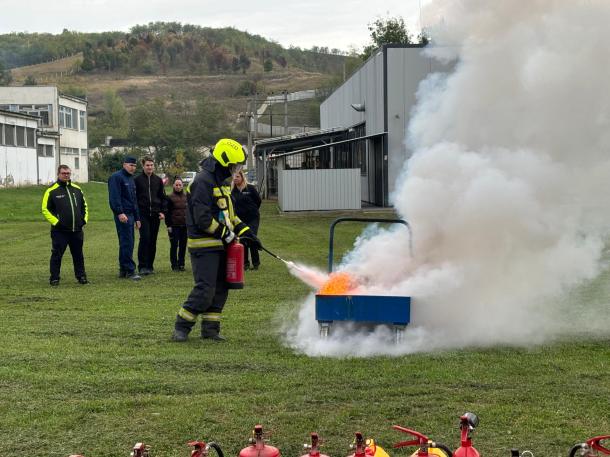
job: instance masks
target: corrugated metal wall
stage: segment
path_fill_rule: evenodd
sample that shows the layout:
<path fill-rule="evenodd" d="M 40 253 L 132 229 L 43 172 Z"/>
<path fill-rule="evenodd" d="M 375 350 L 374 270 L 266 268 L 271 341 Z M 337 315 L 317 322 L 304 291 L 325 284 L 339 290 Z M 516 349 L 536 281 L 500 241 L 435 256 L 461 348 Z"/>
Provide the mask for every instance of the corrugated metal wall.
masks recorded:
<path fill-rule="evenodd" d="M 361 200 L 360 169 L 324 169 L 322 170 L 278 170 L 278 203 L 282 211 L 328 210 L 351 209 L 361 209 Z"/>

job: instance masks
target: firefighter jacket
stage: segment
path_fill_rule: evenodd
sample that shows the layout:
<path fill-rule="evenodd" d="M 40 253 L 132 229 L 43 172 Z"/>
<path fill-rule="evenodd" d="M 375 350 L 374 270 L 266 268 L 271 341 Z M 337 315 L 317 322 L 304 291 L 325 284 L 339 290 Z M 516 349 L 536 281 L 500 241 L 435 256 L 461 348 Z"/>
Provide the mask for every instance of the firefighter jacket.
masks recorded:
<path fill-rule="evenodd" d="M 167 209 L 165 221 L 167 227 L 182 226 L 186 226 L 186 218 L 187 200 L 186 193 L 183 191 L 178 192 L 174 191 L 167 196 Z"/>
<path fill-rule="evenodd" d="M 166 209 L 166 197 L 162 179 L 158 176 L 152 173 L 150 177 L 143 172 L 134 179 L 136 190 L 137 201 L 139 212 L 141 216 L 158 216 L 159 213 L 165 213 Z"/>
<path fill-rule="evenodd" d="M 211 156 L 201 162 L 202 169 L 187 188 L 187 233 L 188 237 L 187 244 L 189 251 L 198 250 L 224 250 L 222 238 L 231 229 L 237 236 L 241 236 L 250 229 L 236 216 L 231 198 L 231 189 L 227 180 L 230 176 L 229 171 L 223 167 Z"/>
<path fill-rule="evenodd" d="M 133 215 L 138 222 L 140 219 L 136 197 L 136 191 L 133 176 L 123 169 L 111 175 L 108 181 L 109 199 L 110 208 L 111 208 L 116 217 L 120 214 Z"/>
<path fill-rule="evenodd" d="M 52 226 L 51 230 L 77 232 L 81 231 L 83 226 L 88 222 L 88 207 L 83 193 L 80 187 L 70 181 L 64 182 L 58 180 L 45 191 L 42 201 L 42 213 Z"/>

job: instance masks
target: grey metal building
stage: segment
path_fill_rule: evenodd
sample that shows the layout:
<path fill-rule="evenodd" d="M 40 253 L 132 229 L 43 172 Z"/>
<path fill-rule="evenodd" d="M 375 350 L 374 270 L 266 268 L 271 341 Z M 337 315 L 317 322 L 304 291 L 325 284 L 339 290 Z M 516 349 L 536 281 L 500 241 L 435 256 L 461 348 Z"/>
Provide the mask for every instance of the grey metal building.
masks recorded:
<path fill-rule="evenodd" d="M 358 170 L 358 173 L 338 174 L 342 178 L 335 185 L 327 179 L 320 181 L 327 183 L 323 189 L 315 188 L 319 192 L 325 192 L 331 202 L 318 209 L 348 209 L 353 207 L 353 199 L 345 199 L 344 188 L 360 193 L 360 201 L 365 204 L 385 207 L 390 205 L 389 196 L 396 186 L 396 181 L 410 153 L 405 143 L 407 128 L 416 99 L 419 83 L 431 73 L 449 70 L 423 54 L 421 45 L 390 45 L 382 47 L 357 71 L 327 98 L 320 107 L 321 121 L 321 131 L 295 136 L 287 136 L 260 141 L 255 144 L 259 177 L 266 176 L 262 183 L 268 195 L 277 193 L 282 210 L 311 209 L 311 171 L 306 179 L 301 179 L 295 174 L 304 170 L 346 169 Z M 281 182 L 303 182 L 301 187 L 294 185 L 281 187 Z M 289 208 L 283 208 L 282 201 L 290 202 Z M 333 201 L 335 194 L 344 196 Z M 287 171 L 291 173 L 290 177 L 284 175 Z M 344 179 L 354 180 L 359 182 L 348 182 Z"/>

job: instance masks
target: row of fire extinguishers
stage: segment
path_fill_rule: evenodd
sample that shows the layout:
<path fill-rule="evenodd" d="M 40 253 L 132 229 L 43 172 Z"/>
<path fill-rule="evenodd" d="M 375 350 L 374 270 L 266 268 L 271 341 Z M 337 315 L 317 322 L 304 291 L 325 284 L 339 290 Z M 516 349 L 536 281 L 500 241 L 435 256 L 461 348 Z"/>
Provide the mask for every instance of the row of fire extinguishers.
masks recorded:
<path fill-rule="evenodd" d="M 398 431 L 411 435 L 413 439 L 399 442 L 393 445 L 394 448 L 410 447 L 418 447 L 410 457 L 480 457 L 479 453 L 472 444 L 472 433 L 478 425 L 479 419 L 474 413 L 466 413 L 460 417 L 461 442 L 459 448 L 452 452 L 446 445 L 432 440 L 419 432 L 397 425 L 391 427 Z M 248 445 L 239 452 L 239 457 L 281 457 L 280 450 L 276 447 L 269 445 L 264 436 L 262 425 L 256 425 Z M 572 447 L 569 453 L 569 457 L 598 457 L 604 455 L 610 455 L 610 450 L 602 445 L 603 441 L 610 439 L 610 435 L 595 437 Z M 388 453 L 372 439 L 365 439 L 361 432 L 357 432 L 351 448 L 354 452 L 346 457 L 389 457 Z M 224 457 L 224 453 L 216 442 L 192 441 L 187 443 L 192 449 L 189 457 L 208 457 L 212 448 L 219 457 Z M 311 433 L 311 443 L 303 445 L 307 452 L 300 457 L 329 457 L 319 452 L 321 441 L 317 433 Z M 131 457 L 151 457 L 149 446 L 138 442 L 131 453 Z M 531 451 L 520 452 L 516 449 L 511 449 L 510 457 L 534 457 Z M 69 457 L 84 457 L 80 455 L 72 455 Z"/>

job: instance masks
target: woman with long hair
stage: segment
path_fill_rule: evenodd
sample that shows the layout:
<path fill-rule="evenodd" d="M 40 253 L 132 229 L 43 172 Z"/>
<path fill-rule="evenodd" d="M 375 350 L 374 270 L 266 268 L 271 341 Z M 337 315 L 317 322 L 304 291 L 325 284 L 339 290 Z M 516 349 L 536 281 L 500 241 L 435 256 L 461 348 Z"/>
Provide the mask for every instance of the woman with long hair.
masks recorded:
<path fill-rule="evenodd" d="M 253 234 L 257 235 L 260 222 L 260 214 L 261 198 L 255 186 L 249 183 L 242 170 L 235 174 L 231 184 L 232 192 L 232 196 L 237 216 L 248 226 Z M 246 248 L 244 257 L 245 269 L 250 269 L 250 257 L 252 261 L 252 269 L 257 270 L 260 265 L 259 251 L 256 247 L 248 245 L 246 239 Z"/>

